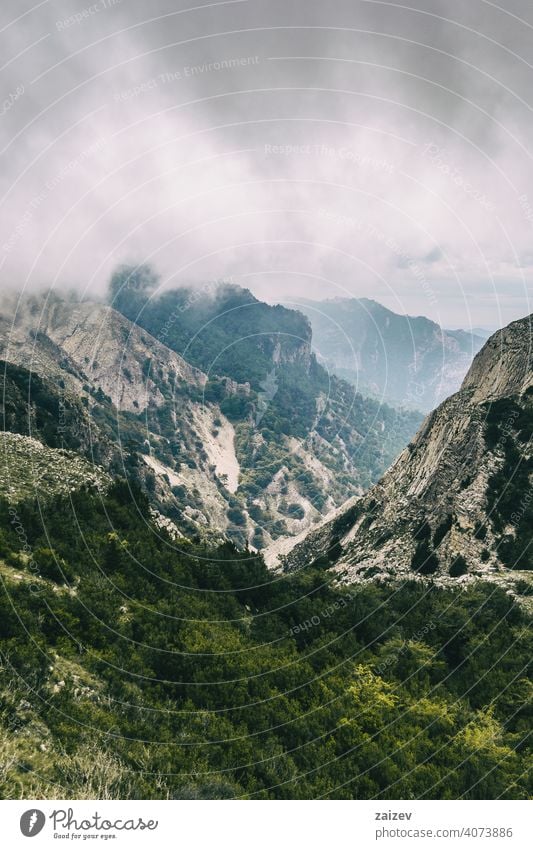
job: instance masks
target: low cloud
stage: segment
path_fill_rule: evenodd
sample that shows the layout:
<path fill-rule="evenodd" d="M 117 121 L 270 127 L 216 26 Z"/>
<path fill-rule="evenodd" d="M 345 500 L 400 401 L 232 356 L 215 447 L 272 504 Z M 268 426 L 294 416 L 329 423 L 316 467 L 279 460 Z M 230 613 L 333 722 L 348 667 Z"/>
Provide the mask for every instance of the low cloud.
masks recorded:
<path fill-rule="evenodd" d="M 163 286 L 231 277 L 269 300 L 346 295 L 374 297 L 397 311 L 424 313 L 447 325 L 497 324 L 529 312 L 533 192 L 531 160 L 531 67 L 526 63 L 533 21 L 527 2 L 514 3 L 512 15 L 480 0 L 454 6 L 430 0 L 419 12 L 384 2 L 251 2 L 211 3 L 193 10 L 185 3 L 98 0 L 96 4 L 46 3 L 37 6 L 6 0 L 1 9 L 0 36 L 3 57 L 0 141 L 3 163 L 0 181 L 0 271 L 3 287 L 76 286 L 84 293 L 101 294 L 116 264 L 151 262 L 162 275 Z"/>

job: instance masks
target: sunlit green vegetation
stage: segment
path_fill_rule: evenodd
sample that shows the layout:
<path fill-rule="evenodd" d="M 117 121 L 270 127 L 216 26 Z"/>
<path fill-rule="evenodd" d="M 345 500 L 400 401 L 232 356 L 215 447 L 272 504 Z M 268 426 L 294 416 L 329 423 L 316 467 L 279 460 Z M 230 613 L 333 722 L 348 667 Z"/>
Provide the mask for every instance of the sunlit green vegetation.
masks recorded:
<path fill-rule="evenodd" d="M 227 544 L 214 550 L 185 541 L 177 551 L 165 533 L 152 528 L 147 499 L 137 490 L 133 504 L 127 485 L 116 483 L 104 499 L 88 490 L 51 503 L 44 522 L 37 506 L 29 501 L 17 507 L 15 519 L 6 502 L 0 503 L 0 637 L 2 684 L 0 690 L 0 792 L 4 797 L 189 798 L 526 798 L 530 792 L 527 775 L 530 683 L 526 672 L 533 654 L 527 609 L 512 596 L 489 583 L 448 590 L 415 581 L 396 586 L 379 583 L 336 590 L 329 572 L 315 568 L 282 577 L 269 574 L 260 560 Z"/>

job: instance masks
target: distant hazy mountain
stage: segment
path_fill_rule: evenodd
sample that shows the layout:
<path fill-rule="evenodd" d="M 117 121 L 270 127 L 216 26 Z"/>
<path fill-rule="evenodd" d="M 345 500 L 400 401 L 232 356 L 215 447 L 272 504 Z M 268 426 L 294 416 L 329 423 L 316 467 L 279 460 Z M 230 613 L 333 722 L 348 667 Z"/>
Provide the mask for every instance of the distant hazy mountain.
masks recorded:
<path fill-rule="evenodd" d="M 429 411 L 458 389 L 474 356 L 483 344 L 484 339 L 463 330 L 447 331 L 425 317 L 413 317 L 396 314 L 375 301 L 364 298 L 358 299 L 336 299 L 321 301 L 298 301 L 298 307 L 310 320 L 313 332 L 313 343 L 319 359 L 331 372 L 355 385 L 361 393 L 380 398 L 392 404 Z"/>
<path fill-rule="evenodd" d="M 496 332 L 496 329 L 490 329 L 482 327 L 473 327 L 471 331 L 472 334 L 482 339 L 486 340 Z"/>
<path fill-rule="evenodd" d="M 350 502 L 322 527 L 309 533 L 286 557 L 287 568 L 295 568 L 324 558 L 350 581 L 377 575 L 434 575 L 440 579 L 471 574 L 500 580 L 506 569 L 533 570 L 533 500 L 531 492 L 533 421 L 533 316 L 515 322 L 492 336 L 477 356 L 459 392 L 445 401 L 427 418 L 413 443 L 409 445 L 379 483 L 362 498 Z"/>

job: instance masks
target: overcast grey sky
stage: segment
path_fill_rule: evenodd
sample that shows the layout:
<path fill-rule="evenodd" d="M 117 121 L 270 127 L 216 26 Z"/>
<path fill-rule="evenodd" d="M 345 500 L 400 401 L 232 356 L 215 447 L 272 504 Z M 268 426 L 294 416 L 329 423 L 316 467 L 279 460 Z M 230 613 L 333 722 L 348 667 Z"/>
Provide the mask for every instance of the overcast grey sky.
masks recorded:
<path fill-rule="evenodd" d="M 529 312 L 533 258 L 533 164 L 532 160 L 533 8 L 528 0 L 504 0 L 500 4 L 478 0 L 412 0 L 412 5 L 374 0 L 246 0 L 207 3 L 124 0 L 38 2 L 3 0 L 0 10 L 1 99 L 0 276 L 3 286 L 75 285 L 90 292 L 102 292 L 115 263 L 152 261 L 167 283 L 231 277 L 270 301 L 352 295 L 374 297 L 396 311 L 428 315 L 447 326 L 498 325 Z"/>

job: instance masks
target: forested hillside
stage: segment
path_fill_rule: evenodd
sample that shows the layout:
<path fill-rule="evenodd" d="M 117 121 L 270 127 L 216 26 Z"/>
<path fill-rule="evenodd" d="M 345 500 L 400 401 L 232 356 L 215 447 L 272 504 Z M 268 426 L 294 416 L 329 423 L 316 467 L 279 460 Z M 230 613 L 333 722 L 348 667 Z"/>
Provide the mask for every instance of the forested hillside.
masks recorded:
<path fill-rule="evenodd" d="M 230 538 L 241 547 L 248 542 L 259 550 L 281 536 L 297 534 L 374 482 L 416 432 L 421 415 L 394 409 L 363 398 L 343 381 L 330 381 L 311 353 L 309 322 L 299 313 L 261 303 L 241 288 L 224 286 L 212 293 L 182 289 L 145 300 L 158 280 L 148 268 L 118 271 L 110 285 L 125 316 L 109 306 L 51 292 L 26 298 L 0 312 L 0 345 L 2 349 L 4 430 L 38 438 L 50 447 L 73 448 L 92 461 L 141 485 L 155 507 L 190 535 L 213 539 Z"/>
<path fill-rule="evenodd" d="M 232 284 L 193 288 L 180 287 L 159 292 L 159 278 L 148 266 L 118 268 L 111 281 L 109 296 L 112 306 L 141 328 L 208 375 L 204 400 L 217 404 L 235 428 L 235 447 L 241 473 L 236 502 L 230 506 L 236 518 L 240 509 L 240 523 L 232 528 L 239 538 L 248 516 L 258 524 L 249 540 L 259 549 L 278 536 L 298 533 L 353 495 L 359 495 L 377 480 L 417 430 L 422 418 L 418 412 L 394 408 L 363 396 L 350 385 L 325 371 L 312 352 L 311 324 L 300 312 L 260 302 L 247 290 Z"/>

